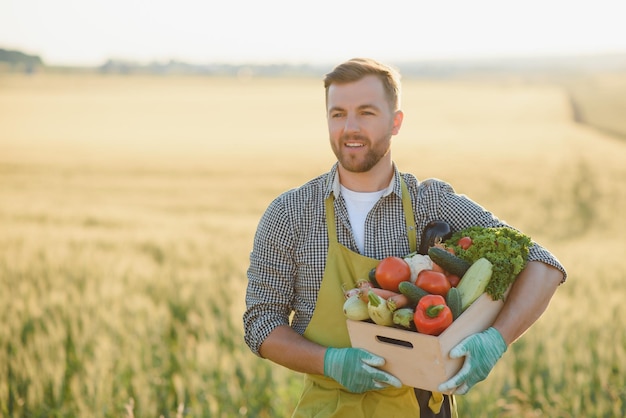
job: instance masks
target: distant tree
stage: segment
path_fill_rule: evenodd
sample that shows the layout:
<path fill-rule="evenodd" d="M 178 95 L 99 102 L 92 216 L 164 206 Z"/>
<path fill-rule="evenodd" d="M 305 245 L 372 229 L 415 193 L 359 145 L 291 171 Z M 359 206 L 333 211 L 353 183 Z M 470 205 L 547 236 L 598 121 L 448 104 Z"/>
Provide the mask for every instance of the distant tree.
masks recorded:
<path fill-rule="evenodd" d="M 39 56 L 26 54 L 20 51 L 12 50 L 0 49 L 0 63 L 5 63 L 11 71 L 23 71 L 27 73 L 31 73 L 44 66 L 42 59 Z"/>

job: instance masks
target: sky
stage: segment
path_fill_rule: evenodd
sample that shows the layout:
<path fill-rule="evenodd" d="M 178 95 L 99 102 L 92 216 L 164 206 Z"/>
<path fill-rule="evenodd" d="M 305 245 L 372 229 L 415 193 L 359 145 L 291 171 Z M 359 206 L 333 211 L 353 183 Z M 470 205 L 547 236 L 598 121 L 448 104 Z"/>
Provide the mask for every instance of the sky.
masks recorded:
<path fill-rule="evenodd" d="M 174 60 L 197 64 L 224 63 L 257 63 L 328 64 L 358 56 L 365 56 L 393 62 L 451 59 L 514 57 L 606 53 L 626 53 L 626 0 L 400 0 L 175 0 L 0 0 L 0 48 L 13 49 L 40 56 L 47 65 L 101 65 L 109 58 L 147 63 Z"/>

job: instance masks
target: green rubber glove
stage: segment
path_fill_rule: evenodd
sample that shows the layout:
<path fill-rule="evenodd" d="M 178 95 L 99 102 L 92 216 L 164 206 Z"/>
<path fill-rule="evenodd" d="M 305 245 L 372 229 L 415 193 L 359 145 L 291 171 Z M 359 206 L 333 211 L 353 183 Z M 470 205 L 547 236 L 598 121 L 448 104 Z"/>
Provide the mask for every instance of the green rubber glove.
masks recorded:
<path fill-rule="evenodd" d="M 485 379 L 498 361 L 507 349 L 507 345 L 499 331 L 492 327 L 483 332 L 471 335 L 463 340 L 450 351 L 450 358 L 466 357 L 463 366 L 457 374 L 447 381 L 438 386 L 438 391 L 446 393 L 454 389 L 453 393 L 461 395 L 466 393 L 477 383 Z"/>
<path fill-rule="evenodd" d="M 377 368 L 385 364 L 385 359 L 362 349 L 356 348 L 328 348 L 325 354 L 324 363 L 324 375 L 333 379 L 338 382 L 351 392 L 356 393 L 362 393 L 369 390 L 380 389 L 390 386 L 401 387 L 402 384 L 399 379 L 388 373 Z"/>

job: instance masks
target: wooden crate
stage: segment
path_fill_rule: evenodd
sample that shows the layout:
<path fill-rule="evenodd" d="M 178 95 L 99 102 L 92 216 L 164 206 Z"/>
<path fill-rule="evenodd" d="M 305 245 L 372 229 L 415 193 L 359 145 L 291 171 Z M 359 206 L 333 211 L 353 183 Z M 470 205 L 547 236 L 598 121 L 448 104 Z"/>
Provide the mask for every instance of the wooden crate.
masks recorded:
<path fill-rule="evenodd" d="M 439 336 L 432 336 L 398 328 L 381 326 L 368 322 L 347 320 L 347 324 L 352 346 L 365 349 L 384 358 L 386 362 L 382 369 L 392 374 L 402 381 L 405 385 L 432 391 L 437 391 L 437 386 L 447 380 L 458 372 L 462 366 L 464 358 L 452 359 L 448 357 L 449 351 L 464 338 L 474 333 L 483 331 L 490 327 L 503 306 L 503 301 L 494 301 L 488 294 L 483 294 L 471 305 Z"/>

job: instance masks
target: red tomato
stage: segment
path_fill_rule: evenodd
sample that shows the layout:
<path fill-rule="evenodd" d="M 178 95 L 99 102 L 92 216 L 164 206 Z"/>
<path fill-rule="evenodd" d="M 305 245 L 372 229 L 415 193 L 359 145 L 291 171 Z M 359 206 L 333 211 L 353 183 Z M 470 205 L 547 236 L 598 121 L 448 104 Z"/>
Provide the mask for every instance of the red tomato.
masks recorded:
<path fill-rule="evenodd" d="M 380 262 L 376 268 L 375 274 L 375 278 L 380 287 L 384 289 L 399 292 L 398 286 L 401 282 L 410 280 L 411 272 L 409 265 L 403 258 L 391 256 L 380 261 Z"/>
<path fill-rule="evenodd" d="M 460 281 L 460 279 L 457 275 L 449 274 L 445 276 L 446 277 L 452 287 L 457 287 Z"/>
<path fill-rule="evenodd" d="M 432 270 L 422 270 L 418 275 L 416 280 L 415 285 L 420 288 L 431 294 L 435 294 L 445 296 L 450 289 L 451 285 L 444 273 L 439 272 Z"/>
<path fill-rule="evenodd" d="M 459 245 L 463 250 L 467 250 L 472 244 L 472 239 L 466 235 L 458 240 L 457 245 Z"/>
<path fill-rule="evenodd" d="M 443 273 L 445 273 L 444 269 L 440 266 L 434 262 L 432 262 L 433 268 L 432 266 L 432 270 Z"/>

